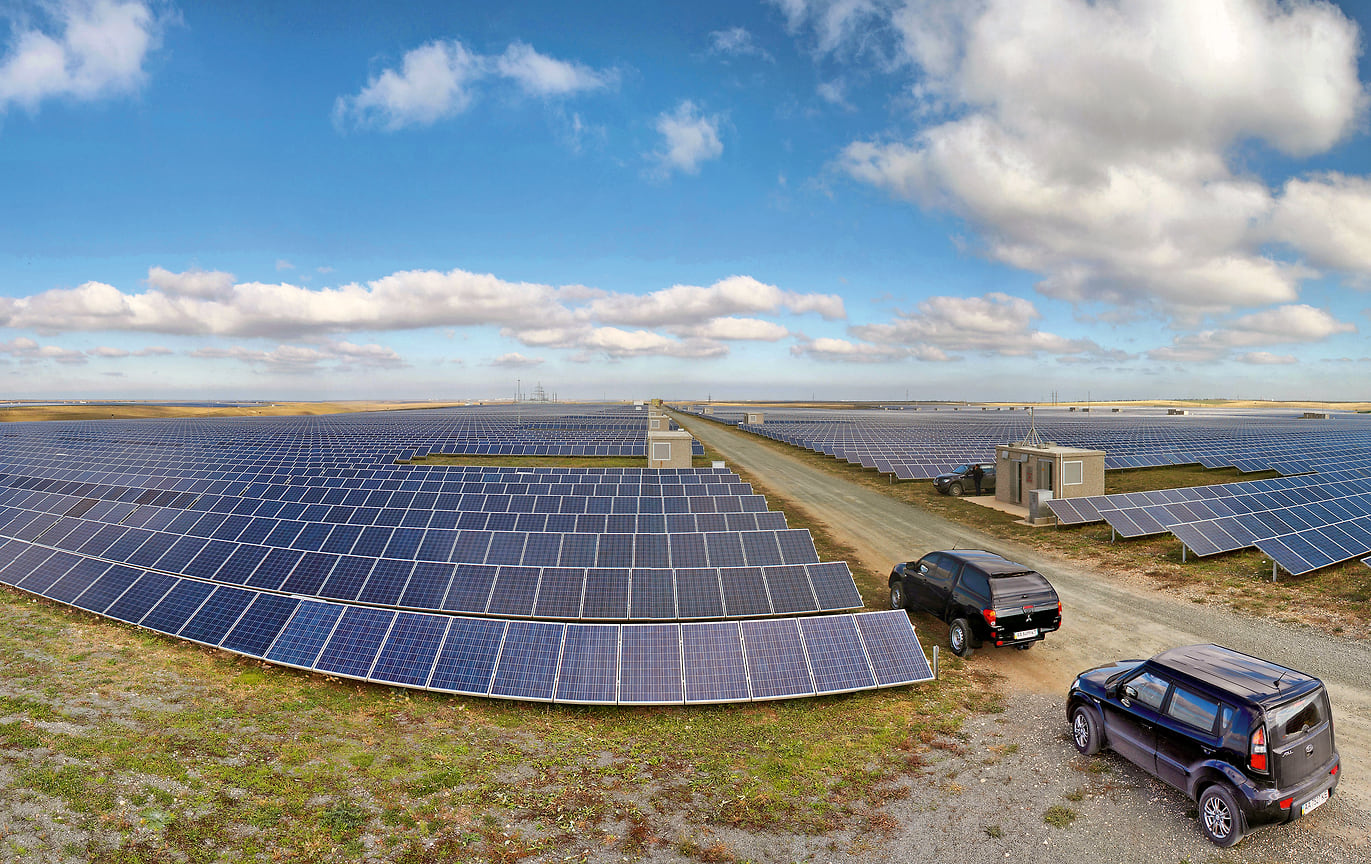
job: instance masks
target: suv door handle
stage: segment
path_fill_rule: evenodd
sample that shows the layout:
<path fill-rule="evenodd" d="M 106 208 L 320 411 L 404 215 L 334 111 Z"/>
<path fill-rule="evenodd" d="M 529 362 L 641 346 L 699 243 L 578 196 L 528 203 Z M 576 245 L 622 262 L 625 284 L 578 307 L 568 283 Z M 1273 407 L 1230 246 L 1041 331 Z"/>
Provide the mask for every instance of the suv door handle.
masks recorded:
<path fill-rule="evenodd" d="M 1213 747 L 1207 746 L 1202 744 L 1200 748 L 1202 753 L 1206 755 L 1213 755 L 1217 750 Z"/>

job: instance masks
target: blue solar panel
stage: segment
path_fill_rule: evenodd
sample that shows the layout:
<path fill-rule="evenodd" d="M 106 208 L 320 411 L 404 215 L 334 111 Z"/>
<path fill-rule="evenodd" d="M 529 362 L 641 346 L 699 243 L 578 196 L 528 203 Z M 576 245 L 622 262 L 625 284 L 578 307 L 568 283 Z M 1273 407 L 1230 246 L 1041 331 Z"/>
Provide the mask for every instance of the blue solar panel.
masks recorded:
<path fill-rule="evenodd" d="M 495 579 L 498 574 L 498 568 L 486 565 L 459 564 L 449 591 L 442 607 L 448 611 L 485 612 Z"/>
<path fill-rule="evenodd" d="M 42 593 L 51 599 L 70 604 L 113 566 L 107 562 L 86 559 L 78 562 L 63 576 Z"/>
<path fill-rule="evenodd" d="M 400 612 L 378 656 L 370 676 L 373 681 L 416 687 L 425 687 L 451 621 L 447 616 Z"/>
<path fill-rule="evenodd" d="M 272 548 L 266 557 L 256 568 L 246 584 L 251 587 L 277 591 L 304 554 L 298 550 L 282 548 Z"/>
<path fill-rule="evenodd" d="M 484 696 L 489 693 L 497 660 L 508 623 L 500 620 L 455 618 L 433 670 L 428 688 Z"/>
<path fill-rule="evenodd" d="M 683 619 L 724 617 L 724 610 L 718 570 L 711 568 L 695 568 L 675 570 L 678 616 Z"/>
<path fill-rule="evenodd" d="M 709 566 L 715 568 L 744 566 L 745 562 L 741 539 L 738 533 L 710 533 L 705 535 Z"/>
<path fill-rule="evenodd" d="M 516 616 L 531 616 L 539 583 L 540 572 L 537 568 L 505 566 L 500 568 L 491 593 L 487 610 L 490 614 Z"/>
<path fill-rule="evenodd" d="M 572 568 L 545 568 L 542 574 L 533 615 L 540 618 L 580 618 L 581 608 L 585 579 L 585 571 Z"/>
<path fill-rule="evenodd" d="M 392 605 L 396 603 L 403 592 L 411 572 L 415 565 L 413 561 L 388 559 L 378 559 L 358 598 L 358 602 L 386 605 Z"/>
<path fill-rule="evenodd" d="M 806 568 L 802 566 L 781 566 L 764 568 L 764 574 L 774 613 L 778 615 L 817 611 L 818 606 L 810 586 Z"/>
<path fill-rule="evenodd" d="M 621 628 L 622 653 L 619 700 L 620 704 L 661 704 L 680 703 L 684 701 L 680 626 L 675 624 L 651 624 L 647 625 L 626 625 Z"/>
<path fill-rule="evenodd" d="M 874 687 L 876 683 L 852 615 L 835 616 L 817 616 L 798 619 L 814 679 L 815 688 L 818 693 L 844 692 Z"/>
<path fill-rule="evenodd" d="M 564 535 L 559 558 L 559 566 L 585 568 L 596 566 L 598 536 L 593 534 L 574 533 Z"/>
<path fill-rule="evenodd" d="M 495 696 L 536 701 L 549 701 L 553 698 L 563 633 L 567 625 L 535 621 L 510 621 L 506 632 L 490 693 Z"/>
<path fill-rule="evenodd" d="M 331 634 L 345 607 L 313 601 L 303 601 L 295 614 L 270 648 L 266 658 L 275 662 L 303 668 L 312 668 L 323 646 Z"/>
<path fill-rule="evenodd" d="M 915 636 L 914 629 L 906 612 L 901 609 L 879 612 L 865 613 L 853 616 L 879 686 L 890 686 L 932 680 L 932 673 L 925 655 Z"/>
<path fill-rule="evenodd" d="M 777 532 L 763 531 L 741 533 L 744 552 L 747 564 L 751 566 L 768 566 L 779 565 L 783 563 L 779 546 L 777 542 Z"/>
<path fill-rule="evenodd" d="M 629 617 L 635 619 L 673 619 L 677 617 L 675 597 L 675 584 L 674 571 L 667 569 L 634 569 L 630 576 L 630 606 Z"/>
<path fill-rule="evenodd" d="M 119 565 L 111 568 L 84 592 L 73 601 L 73 605 L 95 612 L 101 613 L 125 592 L 145 572 L 131 567 Z"/>
<path fill-rule="evenodd" d="M 684 659 L 685 702 L 692 703 L 746 701 L 750 695 L 738 622 L 709 622 L 681 625 L 682 649 Z"/>
<path fill-rule="evenodd" d="M 625 569 L 592 568 L 586 571 L 585 592 L 582 607 L 582 617 L 588 619 L 622 619 L 628 617 L 630 571 Z"/>
<path fill-rule="evenodd" d="M 214 593 L 177 634 L 181 637 L 213 646 L 217 646 L 256 596 L 256 592 L 226 586 L 216 589 Z"/>
<path fill-rule="evenodd" d="M 613 625 L 570 624 L 566 626 L 560 669 L 557 676 L 555 699 L 560 702 L 599 704 L 611 704 L 615 703 L 618 677 L 619 637 L 620 627 Z"/>
<path fill-rule="evenodd" d="M 144 627 L 172 635 L 176 634 L 199 608 L 215 589 L 213 585 L 182 578 L 172 589 L 139 623 Z"/>
<path fill-rule="evenodd" d="M 343 614 L 315 664 L 316 671 L 356 678 L 366 678 L 396 615 L 394 611 L 360 607 L 349 607 Z"/>
<path fill-rule="evenodd" d="M 771 614 L 771 608 L 761 567 L 723 569 L 719 571 L 724 597 L 725 611 L 728 616 L 736 618 Z"/>
<path fill-rule="evenodd" d="M 83 560 L 78 556 L 65 553 L 56 553 L 46 548 L 30 546 L 22 541 L 12 541 L 8 548 L 22 549 L 0 573 L 0 580 L 23 588 L 34 593 L 43 594 L 57 581 Z"/>
<path fill-rule="evenodd" d="M 262 657 L 284 628 L 300 604 L 300 599 L 268 594 L 258 594 L 238 622 L 222 641 L 221 647 L 247 655 Z"/>
<path fill-rule="evenodd" d="M 814 590 L 819 610 L 830 611 L 862 608 L 863 602 L 846 563 L 841 561 L 807 565 L 811 585 Z"/>
<path fill-rule="evenodd" d="M 148 572 L 143 574 L 133 586 L 104 612 L 109 617 L 135 624 L 139 623 L 152 607 L 167 594 L 179 580 L 175 577 L 159 573 Z"/>
<path fill-rule="evenodd" d="M 815 688 L 796 619 L 770 619 L 741 622 L 741 630 L 753 699 L 787 698 L 814 694 Z"/>

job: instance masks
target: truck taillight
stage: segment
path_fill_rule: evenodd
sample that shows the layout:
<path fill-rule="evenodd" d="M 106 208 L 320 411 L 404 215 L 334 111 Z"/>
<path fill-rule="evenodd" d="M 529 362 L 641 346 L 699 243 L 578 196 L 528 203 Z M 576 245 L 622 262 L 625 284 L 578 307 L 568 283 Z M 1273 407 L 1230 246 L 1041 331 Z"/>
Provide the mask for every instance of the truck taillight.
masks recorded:
<path fill-rule="evenodd" d="M 1264 728 L 1259 727 L 1252 735 L 1250 741 L 1250 766 L 1252 770 L 1265 773 L 1267 769 L 1267 749 Z"/>
<path fill-rule="evenodd" d="M 994 609 L 985 609 L 982 610 L 984 618 L 990 627 L 996 627 L 996 613 Z"/>
<path fill-rule="evenodd" d="M 1063 612 L 1063 607 L 1061 602 L 1059 600 L 1058 607 L 1058 616 L 1060 620 Z"/>

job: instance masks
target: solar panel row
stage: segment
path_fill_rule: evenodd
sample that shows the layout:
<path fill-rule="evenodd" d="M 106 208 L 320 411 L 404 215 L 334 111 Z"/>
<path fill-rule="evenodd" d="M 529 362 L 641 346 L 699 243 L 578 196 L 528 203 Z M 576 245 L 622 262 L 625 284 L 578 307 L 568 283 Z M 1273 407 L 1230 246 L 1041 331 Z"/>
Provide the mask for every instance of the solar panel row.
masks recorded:
<path fill-rule="evenodd" d="M 49 556 L 18 587 L 121 621 L 249 656 L 332 675 L 431 690 L 527 700 L 598 704 L 678 704 L 777 699 L 908 684 L 933 678 L 906 614 L 900 611 L 812 617 L 702 623 L 644 624 L 590 624 L 474 618 L 353 606 L 209 583 L 84 559 L 54 564 Z M 16 560 L 43 550 L 29 546 Z M 0 576 L 8 585 L 11 567 L 5 567 Z"/>

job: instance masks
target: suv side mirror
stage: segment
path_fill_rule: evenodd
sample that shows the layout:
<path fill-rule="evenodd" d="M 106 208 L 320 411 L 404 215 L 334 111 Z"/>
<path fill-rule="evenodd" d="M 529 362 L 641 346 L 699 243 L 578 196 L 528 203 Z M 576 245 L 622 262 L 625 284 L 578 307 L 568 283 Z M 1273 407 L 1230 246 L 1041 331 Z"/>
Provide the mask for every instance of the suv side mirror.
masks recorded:
<path fill-rule="evenodd" d="M 1133 686 L 1126 684 L 1122 686 L 1123 695 L 1129 698 L 1134 699 L 1138 698 L 1138 692 Z"/>

